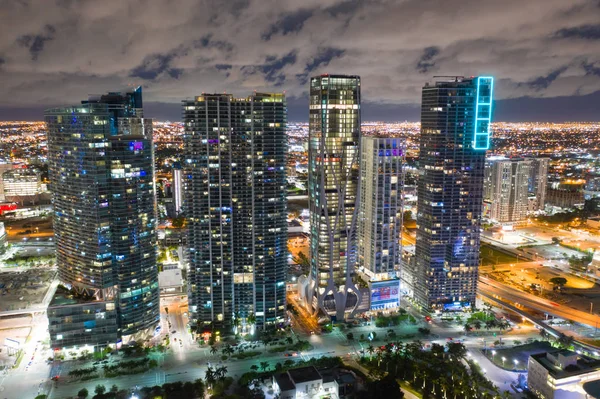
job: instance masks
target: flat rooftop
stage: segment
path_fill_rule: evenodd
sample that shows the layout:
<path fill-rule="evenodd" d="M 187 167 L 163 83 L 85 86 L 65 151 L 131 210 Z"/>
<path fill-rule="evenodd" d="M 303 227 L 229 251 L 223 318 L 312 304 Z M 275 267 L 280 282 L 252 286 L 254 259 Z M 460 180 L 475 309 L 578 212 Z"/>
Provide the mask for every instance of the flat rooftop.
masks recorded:
<path fill-rule="evenodd" d="M 49 305 L 50 307 L 57 306 L 64 306 L 89 303 L 97 301 L 93 298 L 87 298 L 79 295 L 75 295 L 65 287 L 61 285 L 59 285 Z"/>
<path fill-rule="evenodd" d="M 314 366 L 309 366 L 305 367 L 287 370 L 292 380 L 295 384 L 313 381 L 322 379 L 322 376 Z"/>
<path fill-rule="evenodd" d="M 561 354 L 565 356 L 571 356 L 576 354 L 568 350 L 564 349 L 562 350 L 529 355 L 530 357 L 537 361 L 541 365 L 548 370 L 549 374 L 555 379 L 560 379 L 593 372 L 599 370 L 600 370 L 600 360 L 593 359 L 589 357 L 581 355 L 577 355 L 577 364 L 569 365 L 563 369 L 557 366 L 547 358 L 547 354 L 550 354 L 554 356 Z"/>

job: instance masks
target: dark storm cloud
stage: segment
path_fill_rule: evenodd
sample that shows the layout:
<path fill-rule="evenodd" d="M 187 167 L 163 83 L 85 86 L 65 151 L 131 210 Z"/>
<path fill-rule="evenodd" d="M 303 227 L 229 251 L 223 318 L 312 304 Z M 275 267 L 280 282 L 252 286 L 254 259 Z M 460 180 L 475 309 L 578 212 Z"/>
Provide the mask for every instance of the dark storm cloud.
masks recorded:
<path fill-rule="evenodd" d="M 55 32 L 56 31 L 54 27 L 50 25 L 46 25 L 43 30 L 42 33 L 33 35 L 29 34 L 21 36 L 17 39 L 18 44 L 23 47 L 28 48 L 31 55 L 31 60 L 37 60 L 38 56 L 43 50 L 46 42 L 52 40 Z"/>
<path fill-rule="evenodd" d="M 568 66 L 564 66 L 552 71 L 545 76 L 541 76 L 527 83 L 529 87 L 537 91 L 548 88 L 552 82 L 554 82 L 561 74 L 567 70 Z"/>
<path fill-rule="evenodd" d="M 317 69 L 318 67 L 327 66 L 332 59 L 342 56 L 345 52 L 344 50 L 337 48 L 325 48 L 319 50 L 318 54 L 306 65 L 306 71 L 310 73 Z"/>
<path fill-rule="evenodd" d="M 591 75 L 595 76 L 600 77 L 600 64 L 599 62 L 597 67 L 594 63 L 589 63 L 585 61 L 581 64 L 584 69 L 586 73 L 586 75 Z"/>
<path fill-rule="evenodd" d="M 205 48 L 215 48 L 221 50 L 225 52 L 229 52 L 233 50 L 235 46 L 231 43 L 223 40 L 217 40 L 213 38 L 213 34 L 207 34 L 199 40 L 194 42 L 195 47 L 198 48 L 202 47 Z"/>
<path fill-rule="evenodd" d="M 269 82 L 276 86 L 280 86 L 285 80 L 285 75 L 281 72 L 284 67 L 288 65 L 293 65 L 296 61 L 297 57 L 296 55 L 296 51 L 292 51 L 280 58 L 272 56 L 268 56 L 265 61 L 264 65 L 258 68 L 264 75 L 265 79 Z"/>
<path fill-rule="evenodd" d="M 275 34 L 281 33 L 279 34 L 285 35 L 289 33 L 298 32 L 302 29 L 305 21 L 312 16 L 314 11 L 309 9 L 301 9 L 297 11 L 283 16 L 275 23 L 272 24 L 262 36 L 262 39 L 268 41 Z"/>
<path fill-rule="evenodd" d="M 156 79 L 159 75 L 169 70 L 170 70 L 169 66 L 174 56 L 173 54 L 163 55 L 158 54 L 147 57 L 142 64 L 132 70 L 130 74 L 131 77 L 138 77 L 142 79 L 148 80 L 152 80 Z"/>
<path fill-rule="evenodd" d="M 308 79 L 312 74 L 341 73 L 361 75 L 363 100 L 374 110 L 376 104 L 382 104 L 381 112 L 393 113 L 394 105 L 412 113 L 420 100 L 420 89 L 434 74 L 493 75 L 497 77 L 497 96 L 500 100 L 525 97 L 556 98 L 577 94 L 584 96 L 600 90 L 600 10 L 598 0 L 427 0 L 139 0 L 117 1 L 79 0 L 0 1 L 0 15 L 7 16 L 0 25 L 0 107 L 37 109 L 45 104 L 76 103 L 90 93 L 100 93 L 131 84 L 144 84 L 145 103 L 179 104 L 181 99 L 212 91 L 244 95 L 253 90 L 286 92 L 291 104 L 306 101 Z M 395 117 L 401 118 L 408 113 L 398 112 Z"/>
<path fill-rule="evenodd" d="M 421 74 L 429 73 L 431 69 L 435 66 L 435 62 L 433 59 L 440 53 L 440 49 L 438 47 L 432 46 L 424 49 L 423 53 L 420 58 L 417 64 L 417 69 Z"/>
<path fill-rule="evenodd" d="M 575 27 L 569 28 L 565 28 L 561 29 L 556 32 L 555 36 L 559 38 L 574 38 L 592 40 L 600 40 L 600 24 L 595 25 L 586 25 Z"/>

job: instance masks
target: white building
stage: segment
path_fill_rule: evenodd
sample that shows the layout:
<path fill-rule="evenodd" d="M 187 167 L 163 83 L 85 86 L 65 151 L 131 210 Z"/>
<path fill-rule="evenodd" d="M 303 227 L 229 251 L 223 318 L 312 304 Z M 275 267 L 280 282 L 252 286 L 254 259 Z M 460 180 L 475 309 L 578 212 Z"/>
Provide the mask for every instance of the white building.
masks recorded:
<path fill-rule="evenodd" d="M 289 370 L 286 372 L 273 377 L 273 384 L 275 393 L 281 399 L 317 399 L 326 397 L 333 399 L 339 398 L 339 389 L 337 381 L 331 375 L 324 378 L 314 366 L 308 366 Z"/>
<path fill-rule="evenodd" d="M 532 160 L 527 160 L 520 158 L 488 157 L 485 164 L 484 201 L 489 202 L 489 218 L 500 223 L 510 223 L 519 222 L 527 219 L 529 204 L 528 196 L 529 190 L 530 169 L 532 164 Z"/>
<path fill-rule="evenodd" d="M 401 139 L 393 138 L 361 137 L 359 209 L 357 230 L 358 234 L 357 247 L 357 264 L 359 273 L 369 282 L 371 310 L 399 306 L 401 251 L 401 232 L 403 217 L 403 203 L 402 199 L 404 150 Z"/>
<path fill-rule="evenodd" d="M 2 178 L 4 195 L 7 200 L 20 200 L 24 197 L 33 197 L 41 193 L 41 178 L 39 172 L 32 169 L 18 168 L 9 170 L 3 173 Z"/>
<path fill-rule="evenodd" d="M 172 189 L 174 206 L 176 215 L 180 214 L 182 210 L 183 200 L 183 170 L 179 167 L 173 167 L 173 178 Z"/>
<path fill-rule="evenodd" d="M 598 397 L 589 392 L 598 383 L 588 384 L 600 379 L 600 361 L 579 355 L 569 350 L 557 350 L 552 352 L 530 355 L 528 363 L 528 387 L 539 399 L 584 399 Z"/>

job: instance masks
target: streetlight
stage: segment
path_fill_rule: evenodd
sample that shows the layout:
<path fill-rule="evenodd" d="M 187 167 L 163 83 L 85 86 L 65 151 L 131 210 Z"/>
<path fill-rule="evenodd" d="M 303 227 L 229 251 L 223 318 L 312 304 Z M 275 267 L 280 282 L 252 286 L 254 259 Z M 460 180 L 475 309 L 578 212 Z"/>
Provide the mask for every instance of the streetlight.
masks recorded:
<path fill-rule="evenodd" d="M 513 361 L 515 365 L 515 369 L 516 369 L 519 362 L 517 359 L 514 359 Z"/>
<path fill-rule="evenodd" d="M 492 351 L 493 361 L 496 353 L 496 352 L 497 351 L 493 350 Z"/>
<path fill-rule="evenodd" d="M 502 360 L 502 364 L 504 367 L 504 363 L 506 359 L 503 355 Z"/>

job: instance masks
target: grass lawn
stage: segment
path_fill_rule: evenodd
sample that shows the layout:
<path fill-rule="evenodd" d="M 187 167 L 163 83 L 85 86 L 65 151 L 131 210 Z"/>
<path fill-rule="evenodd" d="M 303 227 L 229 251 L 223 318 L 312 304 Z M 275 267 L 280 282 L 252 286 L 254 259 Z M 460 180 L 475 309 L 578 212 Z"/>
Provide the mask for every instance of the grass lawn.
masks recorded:
<path fill-rule="evenodd" d="M 487 244 L 481 244 L 480 250 L 481 262 L 482 266 L 491 265 L 512 263 L 517 263 L 517 257 L 510 255 L 495 249 L 491 246 Z"/>
<path fill-rule="evenodd" d="M 523 370 L 527 368 L 529 355 L 548 351 L 553 348 L 548 341 L 539 341 L 531 343 L 502 349 L 494 349 L 497 353 L 492 357 L 492 350 L 488 349 L 487 357 L 498 366 L 510 370 L 514 370 L 515 368 L 514 360 L 518 360 L 517 367 L 518 370 Z M 502 356 L 506 359 L 503 365 Z"/>

